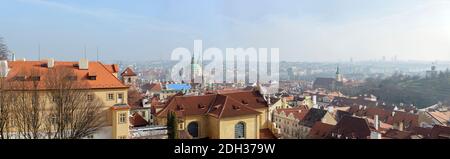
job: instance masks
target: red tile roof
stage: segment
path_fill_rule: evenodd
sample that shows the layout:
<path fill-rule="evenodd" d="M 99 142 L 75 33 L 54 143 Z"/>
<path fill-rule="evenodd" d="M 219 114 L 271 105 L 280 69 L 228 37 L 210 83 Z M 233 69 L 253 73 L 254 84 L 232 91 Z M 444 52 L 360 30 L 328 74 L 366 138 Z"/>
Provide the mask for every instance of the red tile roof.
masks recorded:
<path fill-rule="evenodd" d="M 319 121 L 320 122 L 316 122 L 311 129 L 308 135 L 309 138 L 314 139 L 324 139 L 328 137 L 329 137 L 330 134 L 334 127 L 334 125 L 330 125 L 330 124 L 323 123 Z"/>
<path fill-rule="evenodd" d="M 130 123 L 133 127 L 137 127 L 149 125 L 149 124 L 139 113 L 135 113 L 131 116 L 133 117 L 130 117 Z"/>
<path fill-rule="evenodd" d="M 246 105 L 239 102 L 230 97 L 223 95 L 218 95 L 216 96 L 215 101 L 211 107 L 210 106 L 208 114 L 213 116 L 217 118 L 228 117 L 238 116 L 245 115 L 253 115 L 251 114 L 257 115 L 261 113 L 251 108 Z"/>
<path fill-rule="evenodd" d="M 78 67 L 78 62 L 55 61 L 53 68 L 47 68 L 47 62 L 43 61 L 10 61 L 8 63 L 10 70 L 6 79 L 13 84 L 19 82 L 14 78 L 17 76 L 23 76 L 27 79 L 24 81 L 19 81 L 25 83 L 26 88 L 33 88 L 33 82 L 30 77 L 39 74 L 40 78 L 38 82 L 37 88 L 42 90 L 49 89 L 46 86 L 46 82 L 51 71 L 57 69 L 68 69 L 72 71 L 76 77 L 76 87 L 79 89 L 93 89 L 116 88 L 128 88 L 117 78 L 111 73 L 105 65 L 99 62 L 89 62 L 88 70 L 80 70 Z M 93 74 L 97 77 L 93 80 L 88 79 L 88 74 Z"/>
<path fill-rule="evenodd" d="M 401 131 L 395 129 L 392 129 L 388 130 L 384 135 L 383 133 L 383 137 L 385 137 L 391 139 L 411 139 L 412 132 L 411 134 L 411 132 Z"/>
<path fill-rule="evenodd" d="M 162 110 L 157 113 L 157 117 L 158 116 L 166 117 L 168 112 L 175 111 L 179 115 L 183 116 L 198 115 L 210 115 L 217 118 L 238 116 L 243 115 L 255 115 L 260 113 L 254 109 L 257 108 L 269 107 L 266 105 L 261 105 L 260 99 L 264 99 L 261 97 L 259 97 L 251 92 L 236 92 L 238 93 L 214 94 L 210 94 L 198 96 L 183 96 L 179 94 L 172 97 Z M 238 99 L 234 98 L 238 96 Z M 248 97 L 244 99 L 243 97 Z"/>
<path fill-rule="evenodd" d="M 269 130 L 271 129 L 260 129 L 260 139 L 277 139 L 277 137 Z"/>
<path fill-rule="evenodd" d="M 135 74 L 134 72 L 131 68 L 127 67 L 121 74 L 121 76 L 137 76 L 136 72 Z"/>
<path fill-rule="evenodd" d="M 301 121 L 301 119 L 302 121 L 308 112 L 308 109 L 304 107 L 295 107 L 297 108 L 292 108 L 278 109 L 276 110 L 278 114 L 279 113 L 284 112 L 286 115 L 287 116 L 292 113 L 295 118 Z"/>
<path fill-rule="evenodd" d="M 119 72 L 119 68 L 117 64 L 112 64 L 110 65 L 104 64 L 105 67 L 109 72 L 114 73 L 118 73 Z"/>
<path fill-rule="evenodd" d="M 430 138 L 435 139 L 450 139 L 450 127 L 447 126 L 435 125 L 434 126 L 431 130 L 430 134 Z"/>
<path fill-rule="evenodd" d="M 162 88 L 160 83 L 146 83 L 148 84 L 144 84 L 142 87 L 142 90 L 147 91 L 147 90 L 153 92 L 159 92 L 163 89 Z"/>
<path fill-rule="evenodd" d="M 368 123 L 367 123 L 366 119 L 361 118 L 352 116 L 343 116 L 341 120 L 337 123 L 335 127 L 333 128 L 332 133 L 337 134 L 333 137 L 341 138 L 347 138 L 354 139 L 352 138 L 361 139 L 366 139 L 370 136 L 371 130 Z M 337 137 L 337 135 L 342 135 L 339 137 Z"/>

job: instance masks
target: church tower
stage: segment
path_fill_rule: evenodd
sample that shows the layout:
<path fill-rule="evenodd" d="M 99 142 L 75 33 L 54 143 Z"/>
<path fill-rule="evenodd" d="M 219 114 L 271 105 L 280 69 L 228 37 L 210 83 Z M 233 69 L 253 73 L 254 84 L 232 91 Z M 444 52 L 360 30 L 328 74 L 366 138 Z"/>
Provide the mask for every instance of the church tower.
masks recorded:
<path fill-rule="evenodd" d="M 340 73 L 340 69 L 338 65 L 336 73 L 336 79 L 334 79 L 338 82 L 343 82 L 343 78 L 341 74 Z"/>

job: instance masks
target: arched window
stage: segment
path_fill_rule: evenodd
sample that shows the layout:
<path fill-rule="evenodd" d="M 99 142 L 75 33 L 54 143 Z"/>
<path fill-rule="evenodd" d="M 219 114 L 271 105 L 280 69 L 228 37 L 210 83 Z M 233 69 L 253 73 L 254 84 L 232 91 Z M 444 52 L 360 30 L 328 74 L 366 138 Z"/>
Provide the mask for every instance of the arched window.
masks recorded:
<path fill-rule="evenodd" d="M 198 131 L 198 122 L 191 122 L 190 124 L 189 122 L 187 129 L 188 127 L 188 132 L 193 138 L 197 138 L 199 136 Z"/>
<path fill-rule="evenodd" d="M 246 126 L 244 122 L 240 122 L 236 124 L 235 127 L 235 139 L 245 139 L 246 137 L 245 132 L 246 134 Z"/>

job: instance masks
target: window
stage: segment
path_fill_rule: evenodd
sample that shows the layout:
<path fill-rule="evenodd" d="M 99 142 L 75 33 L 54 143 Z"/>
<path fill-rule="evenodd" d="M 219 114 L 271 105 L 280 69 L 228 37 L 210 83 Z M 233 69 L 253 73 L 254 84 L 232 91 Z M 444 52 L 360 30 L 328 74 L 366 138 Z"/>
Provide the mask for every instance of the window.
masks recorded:
<path fill-rule="evenodd" d="M 141 116 L 144 118 L 146 118 L 146 111 L 141 111 Z"/>
<path fill-rule="evenodd" d="M 126 113 L 120 113 L 119 116 L 119 124 L 123 124 L 127 122 L 127 117 Z"/>
<path fill-rule="evenodd" d="M 93 101 L 94 98 L 92 94 L 88 94 L 90 95 L 87 95 L 87 100 L 89 101 Z"/>
<path fill-rule="evenodd" d="M 128 83 L 131 83 L 131 78 L 128 78 Z"/>
<path fill-rule="evenodd" d="M 123 103 L 123 94 L 121 93 L 119 93 L 117 99 L 118 99 L 118 103 Z"/>
<path fill-rule="evenodd" d="M 240 122 L 236 124 L 235 127 L 235 139 L 244 139 L 246 138 L 245 133 L 245 129 L 246 127 L 244 122 Z"/>
<path fill-rule="evenodd" d="M 114 100 L 114 94 L 112 93 L 108 93 L 107 96 L 107 100 Z"/>
<path fill-rule="evenodd" d="M 192 122 L 188 124 L 188 132 L 193 138 L 197 138 L 199 136 L 198 133 L 198 122 Z"/>
<path fill-rule="evenodd" d="M 85 138 L 89 139 L 93 139 L 94 137 L 94 135 L 90 135 Z"/>

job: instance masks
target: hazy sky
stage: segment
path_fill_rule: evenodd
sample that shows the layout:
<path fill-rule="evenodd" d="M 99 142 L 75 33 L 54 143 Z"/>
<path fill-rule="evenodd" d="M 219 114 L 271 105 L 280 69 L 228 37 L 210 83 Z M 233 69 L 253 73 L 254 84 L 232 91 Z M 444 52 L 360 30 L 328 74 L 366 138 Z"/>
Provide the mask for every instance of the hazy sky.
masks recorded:
<path fill-rule="evenodd" d="M 280 48 L 281 60 L 318 61 L 343 61 L 352 58 L 356 60 L 381 59 L 383 55 L 388 59 L 396 55 L 400 59 L 427 60 L 450 60 L 450 1 L 446 0 L 282 0 L 278 1 L 270 0 L 136 0 L 129 1 L 115 0 L 0 0 L 0 36 L 4 37 L 11 50 L 16 51 L 18 57 L 37 59 L 38 44 L 41 43 L 41 57 L 55 57 L 56 59 L 75 60 L 83 56 L 84 45 L 86 44 L 89 58 L 95 59 L 96 46 L 100 48 L 100 59 L 105 60 L 144 60 L 167 59 L 174 48 L 181 47 L 192 48 L 194 39 L 203 40 L 204 47 L 218 47 L 223 49 L 227 47 L 249 47 Z"/>

